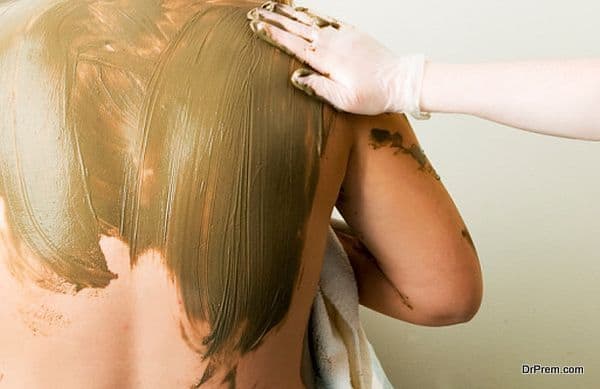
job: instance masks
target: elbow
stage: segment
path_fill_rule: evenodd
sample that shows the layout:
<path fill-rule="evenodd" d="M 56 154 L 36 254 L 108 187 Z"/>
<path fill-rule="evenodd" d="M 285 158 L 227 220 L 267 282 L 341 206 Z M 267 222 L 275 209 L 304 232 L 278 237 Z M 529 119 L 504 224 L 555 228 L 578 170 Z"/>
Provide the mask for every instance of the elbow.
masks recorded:
<path fill-rule="evenodd" d="M 444 311 L 438 312 L 433 318 L 436 325 L 441 326 L 453 325 L 457 324 L 466 323 L 473 319 L 479 310 L 481 303 L 481 299 L 472 298 L 466 300 L 455 307 Z"/>
<path fill-rule="evenodd" d="M 479 310 L 482 298 L 479 292 L 470 293 L 472 294 L 456 296 L 452 298 L 445 298 L 433 304 L 427 310 L 424 315 L 422 324 L 428 326 L 446 326 L 470 322 L 475 316 Z"/>
<path fill-rule="evenodd" d="M 471 321 L 479 311 L 483 296 L 483 278 L 476 253 L 472 250 L 459 250 L 454 261 L 456 265 L 437 275 L 435 282 L 428 282 L 421 290 L 420 299 L 423 304 L 423 309 L 425 325 L 432 326 L 444 326 L 465 323 Z"/>
<path fill-rule="evenodd" d="M 463 290 L 461 287 L 455 296 L 455 308 L 449 312 L 453 315 L 449 316 L 450 324 L 456 324 L 465 323 L 471 321 L 478 312 L 481 306 L 483 295 L 483 288 L 481 274 L 477 273 L 470 281 L 469 285 Z"/>
<path fill-rule="evenodd" d="M 415 266 L 410 273 L 387 281 L 396 289 L 395 298 L 390 298 L 386 301 L 394 301 L 390 309 L 385 310 L 386 315 L 414 324 L 433 327 L 451 325 L 469 322 L 475 317 L 482 303 L 483 291 L 483 279 L 478 256 L 468 234 L 463 234 L 463 239 L 451 239 L 441 240 L 431 251 L 431 246 L 426 250 L 410 255 L 419 266 Z M 373 301 L 373 306 L 382 306 L 381 301 Z"/>
<path fill-rule="evenodd" d="M 460 313 L 463 314 L 459 317 L 459 321 L 456 323 L 465 323 L 471 321 L 479 311 L 481 305 L 482 297 L 480 294 L 477 299 L 472 302 L 467 308 Z"/>
<path fill-rule="evenodd" d="M 454 279 L 446 279 L 444 283 L 441 282 L 434 286 L 422 289 L 415 297 L 418 297 L 418 301 L 414 301 L 413 307 L 416 318 L 419 318 L 417 324 L 428 326 L 446 326 L 470 322 L 475 317 L 479 310 L 482 302 L 483 292 L 483 285 L 480 271 L 474 271 L 468 275 L 464 275 Z"/>

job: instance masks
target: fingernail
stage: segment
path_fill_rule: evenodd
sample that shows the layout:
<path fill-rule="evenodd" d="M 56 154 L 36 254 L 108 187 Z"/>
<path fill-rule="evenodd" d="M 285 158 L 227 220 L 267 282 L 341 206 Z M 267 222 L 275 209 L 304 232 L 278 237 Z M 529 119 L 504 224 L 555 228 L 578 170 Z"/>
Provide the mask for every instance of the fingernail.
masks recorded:
<path fill-rule="evenodd" d="M 329 24 L 324 19 L 320 18 L 313 18 L 314 21 L 316 26 L 320 28 L 323 28 L 327 26 Z"/>
<path fill-rule="evenodd" d="M 315 73 L 308 69 L 300 68 L 295 71 L 292 75 L 291 80 L 292 84 L 297 88 L 303 91 L 307 94 L 311 96 L 315 96 L 316 93 L 315 93 L 314 89 L 307 85 L 301 82 L 299 82 L 298 78 L 304 77 Z"/>
<path fill-rule="evenodd" d="M 314 72 L 309 69 L 303 68 L 298 68 L 292 75 L 292 77 L 296 78 L 299 77 L 303 77 L 314 74 Z"/>
<path fill-rule="evenodd" d="M 257 8 L 254 8 L 248 12 L 247 15 L 247 19 L 251 20 L 258 19 L 259 17 L 259 13 Z"/>
<path fill-rule="evenodd" d="M 259 7 L 265 9 L 266 9 L 270 11 L 274 11 L 276 6 L 276 2 L 272 1 L 268 1 L 264 3 Z"/>
<path fill-rule="evenodd" d="M 296 88 L 301 90 L 310 96 L 315 96 L 315 92 L 312 88 L 305 84 L 300 83 L 293 79 L 291 81 L 292 83 Z"/>
<path fill-rule="evenodd" d="M 259 34 L 264 34 L 265 32 L 264 23 L 256 19 L 253 19 L 250 23 L 250 27 L 253 32 Z"/>

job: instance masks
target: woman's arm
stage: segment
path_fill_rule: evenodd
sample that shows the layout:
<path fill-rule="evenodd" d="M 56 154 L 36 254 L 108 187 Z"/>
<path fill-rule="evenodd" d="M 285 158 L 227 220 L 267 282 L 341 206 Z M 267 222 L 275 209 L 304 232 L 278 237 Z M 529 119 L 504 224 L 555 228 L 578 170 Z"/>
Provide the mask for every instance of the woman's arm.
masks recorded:
<path fill-rule="evenodd" d="M 347 115 L 348 130 L 354 138 L 342 190 L 336 205 L 351 230 L 336 228 L 348 253 L 358 281 L 360 302 L 364 305 L 387 315 L 416 324 L 438 326 L 468 321 L 478 310 L 482 296 L 482 278 L 476 251 L 459 213 L 432 166 L 424 155 L 405 115 L 385 114 L 377 116 Z"/>
<path fill-rule="evenodd" d="M 572 60 L 568 61 L 549 61 L 455 65 L 455 64 L 426 63 L 421 96 L 421 109 L 425 111 L 469 114 L 525 130 L 558 136 L 591 140 L 600 140 L 600 60 Z"/>
<path fill-rule="evenodd" d="M 394 317 L 402 317 L 402 314 L 406 308 L 412 310 L 413 308 L 407 297 L 402 294 L 386 276 L 382 269 L 380 268 L 376 259 L 345 222 L 337 219 L 331 219 L 331 225 L 346 253 L 348 257 L 356 278 L 360 304 L 384 314 Z"/>

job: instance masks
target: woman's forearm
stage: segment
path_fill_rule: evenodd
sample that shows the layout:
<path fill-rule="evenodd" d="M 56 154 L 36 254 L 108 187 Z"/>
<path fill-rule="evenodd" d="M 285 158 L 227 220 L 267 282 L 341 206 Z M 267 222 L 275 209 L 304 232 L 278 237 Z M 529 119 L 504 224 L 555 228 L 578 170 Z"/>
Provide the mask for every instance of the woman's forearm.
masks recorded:
<path fill-rule="evenodd" d="M 420 307 L 415 308 L 410 301 L 410 298 L 398 289 L 385 274 L 378 264 L 377 260 L 345 222 L 331 218 L 331 225 L 347 255 L 355 276 L 356 280 L 360 304 L 385 315 L 414 324 L 428 326 L 443 326 L 467 322 L 472 316 L 466 315 L 461 311 L 451 315 L 438 315 Z"/>
<path fill-rule="evenodd" d="M 377 261 L 347 224 L 343 221 L 331 218 L 331 225 L 347 255 L 350 263 L 353 269 L 356 280 L 360 304 L 367 307 L 389 316 L 397 318 L 402 320 L 411 321 L 412 312 L 413 308 L 406 297 L 395 287 L 378 265 Z"/>
<path fill-rule="evenodd" d="M 476 116 L 526 130 L 557 136 L 595 140 L 600 140 L 600 60 L 571 60 L 569 61 L 538 61 L 507 63 L 469 64 L 445 64 L 428 62 L 425 67 L 420 103 L 422 111 L 433 112 L 460 113 Z"/>

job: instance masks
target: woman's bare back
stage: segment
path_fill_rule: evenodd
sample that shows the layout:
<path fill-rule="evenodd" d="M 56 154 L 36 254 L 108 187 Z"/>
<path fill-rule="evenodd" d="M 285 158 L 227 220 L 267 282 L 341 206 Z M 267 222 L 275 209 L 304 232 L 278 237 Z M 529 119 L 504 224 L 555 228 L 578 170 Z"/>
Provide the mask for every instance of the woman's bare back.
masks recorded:
<path fill-rule="evenodd" d="M 47 101 L 43 76 L 24 66 L 37 47 L 13 43 L 47 14 L 15 1 L 2 16 L 13 17 L 13 34 L 0 34 L 0 68 L 11 70 L 1 79 L 0 99 L 11 102 L 0 110 L 2 137 L 0 255 L 0 388 L 39 387 L 75 388 L 250 387 L 310 387 L 310 362 L 303 350 L 308 319 L 319 276 L 329 219 L 344 173 L 350 146 L 349 137 L 344 137 L 329 108 L 316 105 L 288 112 L 293 127 L 295 115 L 303 120 L 300 146 L 288 155 L 308 155 L 297 167 L 290 162 L 256 167 L 254 171 L 232 171 L 227 174 L 252 177 L 245 189 L 261 200 L 260 184 L 280 191 L 292 213 L 282 211 L 281 234 L 266 235 L 259 241 L 272 258 L 271 241 L 278 240 L 276 249 L 286 249 L 286 222 L 295 245 L 277 262 L 248 263 L 248 270 L 225 280 L 248 280 L 246 288 L 223 285 L 224 272 L 206 272 L 189 281 L 184 281 L 196 268 L 173 260 L 192 250 L 207 255 L 218 251 L 209 242 L 230 245 L 223 249 L 235 253 L 238 241 L 209 236 L 217 231 L 253 234 L 263 225 L 237 226 L 247 220 L 243 214 L 229 220 L 209 219 L 200 218 L 188 228 L 160 215 L 172 211 L 166 204 L 183 214 L 195 198 L 208 209 L 221 206 L 247 210 L 249 219 L 257 220 L 252 207 L 222 198 L 234 198 L 198 182 L 186 193 L 178 195 L 173 182 L 161 183 L 187 161 L 186 150 L 172 150 L 198 141 L 181 132 L 166 142 L 175 158 L 165 158 L 162 137 L 152 135 L 152 128 L 161 128 L 164 111 L 185 125 L 195 113 L 183 109 L 188 100 L 177 100 L 176 94 L 152 95 L 152 87 L 167 79 L 169 66 L 177 62 L 178 54 L 170 43 L 200 14 L 211 22 L 209 2 L 118 2 L 116 10 L 100 2 L 80 3 L 56 1 L 35 5 L 67 17 L 45 35 L 57 46 L 47 47 L 49 52 L 63 51 L 77 59 L 65 69 L 49 68 L 48 74 L 62 74 L 61 84 L 68 92 L 61 104 L 42 106 L 38 103 Z M 119 27 L 130 42 L 98 38 L 88 41 L 84 32 L 90 25 Z M 234 320 L 227 316 L 266 297 L 275 305 L 261 304 L 265 314 L 253 322 L 253 311 Z M 289 168 L 295 173 L 279 183 L 261 181 L 262 170 Z M 263 266 L 270 266 L 282 279 L 264 279 L 262 296 L 252 291 Z M 76 121 L 77 131 L 46 131 L 57 120 Z M 223 162 L 255 153 L 236 152 L 234 143 L 230 151 L 219 155 Z M 300 201 L 285 194 L 296 185 L 306 190 Z M 241 2 L 229 6 L 247 11 L 257 3 Z M 260 107 L 255 116 L 265 111 L 291 108 L 284 105 Z M 194 169 L 197 161 L 182 167 L 178 180 Z M 226 329 L 216 334 L 231 334 L 215 341 L 215 322 Z M 74 167 L 81 168 L 81 175 L 60 176 Z M 218 19 L 219 24 L 238 22 L 239 16 Z M 224 140 L 218 134 L 198 145 Z M 125 21 L 137 16 L 137 30 Z M 193 231 L 199 239 L 172 231 Z M 223 304 L 209 302 L 215 295 L 223 297 Z M 166 83 L 167 91 L 185 86 Z M 206 180 L 230 181 L 210 174 Z M 210 346 L 215 349 L 210 358 L 203 358 Z M 60 30 L 78 24 L 83 30 Z M 240 247 L 248 243 L 247 236 L 240 237 Z M 212 171 L 222 166 L 210 160 Z M 53 41 L 62 32 L 70 36 Z M 150 213 L 156 203 L 160 212 Z M 122 24 L 109 25 L 121 17 Z M 235 166 L 252 166 L 251 161 Z M 80 260 L 88 254 L 92 261 Z M 139 28 L 152 26 L 152 32 Z M 168 59 L 162 55 L 172 49 Z M 114 13 L 115 19 L 103 20 Z"/>

